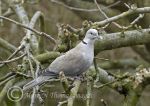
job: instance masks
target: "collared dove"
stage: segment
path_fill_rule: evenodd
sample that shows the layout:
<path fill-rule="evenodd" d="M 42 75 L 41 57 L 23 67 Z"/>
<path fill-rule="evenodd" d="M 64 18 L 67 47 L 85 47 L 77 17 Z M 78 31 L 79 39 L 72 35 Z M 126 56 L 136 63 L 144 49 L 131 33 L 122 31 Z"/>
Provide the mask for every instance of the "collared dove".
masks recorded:
<path fill-rule="evenodd" d="M 94 43 L 96 39 L 101 38 L 103 37 L 98 35 L 98 31 L 95 29 L 89 29 L 86 33 L 85 38 L 74 48 L 70 50 L 63 55 L 62 55 L 57 58 L 50 64 L 48 68 L 41 73 L 41 75 L 35 79 L 31 81 L 25 85 L 24 84 L 23 90 L 25 91 L 43 83 L 50 79 L 54 78 L 59 75 L 59 74 L 62 70 L 66 76 L 70 76 L 73 77 L 81 75 L 84 72 L 92 65 L 94 56 Z"/>

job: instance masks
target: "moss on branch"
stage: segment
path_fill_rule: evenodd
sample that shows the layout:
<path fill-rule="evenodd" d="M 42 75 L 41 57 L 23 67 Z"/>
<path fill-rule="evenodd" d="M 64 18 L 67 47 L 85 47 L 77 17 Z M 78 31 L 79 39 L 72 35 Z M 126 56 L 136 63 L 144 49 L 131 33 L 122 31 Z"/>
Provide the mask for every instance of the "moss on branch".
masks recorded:
<path fill-rule="evenodd" d="M 143 44 L 148 43 L 150 42 L 150 29 L 142 29 L 138 30 L 140 29 L 136 30 L 127 31 L 123 32 L 113 33 L 103 35 L 103 39 L 97 42 L 96 41 L 95 48 L 95 54 L 97 54 L 101 51 L 114 49 L 117 48 L 130 46 Z"/>
<path fill-rule="evenodd" d="M 5 40 L 1 38 L 0 39 L 0 46 L 5 49 L 9 51 L 10 52 L 14 52 L 17 48 Z"/>
<path fill-rule="evenodd" d="M 58 52 L 48 52 L 46 53 L 41 54 L 37 56 L 36 55 L 36 59 L 42 63 L 49 62 L 51 63 L 53 60 L 59 56 L 60 56 L 60 53 Z"/>

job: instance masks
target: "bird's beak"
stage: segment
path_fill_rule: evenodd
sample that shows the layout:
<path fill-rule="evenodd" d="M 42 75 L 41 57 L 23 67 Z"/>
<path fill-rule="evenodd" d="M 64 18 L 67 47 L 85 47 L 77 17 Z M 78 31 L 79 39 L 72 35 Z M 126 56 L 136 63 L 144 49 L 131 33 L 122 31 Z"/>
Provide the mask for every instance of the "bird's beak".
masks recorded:
<path fill-rule="evenodd" d="M 97 36 L 98 40 L 102 40 L 103 38 L 103 37 L 99 35 Z"/>

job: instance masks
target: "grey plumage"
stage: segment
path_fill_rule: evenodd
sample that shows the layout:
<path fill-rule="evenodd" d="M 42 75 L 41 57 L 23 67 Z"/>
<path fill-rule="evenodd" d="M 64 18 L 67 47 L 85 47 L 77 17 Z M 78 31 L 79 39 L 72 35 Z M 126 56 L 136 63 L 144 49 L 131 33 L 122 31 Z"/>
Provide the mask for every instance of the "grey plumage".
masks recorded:
<path fill-rule="evenodd" d="M 24 86 L 23 89 L 25 91 L 34 87 L 38 85 L 40 85 L 48 80 L 49 79 L 54 77 L 48 76 L 39 76 L 39 77 L 31 81 Z"/>
<path fill-rule="evenodd" d="M 92 65 L 94 56 L 94 43 L 97 38 L 101 37 L 100 35 L 99 37 L 97 30 L 93 29 L 89 29 L 86 34 L 84 39 L 74 48 L 70 50 L 63 55 L 55 59 L 50 65 L 39 77 L 28 83 L 23 87 L 23 90 L 26 90 L 34 87 L 43 83 L 47 80 L 51 78 L 53 78 L 59 75 L 59 72 L 63 71 L 64 72 L 66 76 L 76 76 L 80 75 L 84 72 Z"/>

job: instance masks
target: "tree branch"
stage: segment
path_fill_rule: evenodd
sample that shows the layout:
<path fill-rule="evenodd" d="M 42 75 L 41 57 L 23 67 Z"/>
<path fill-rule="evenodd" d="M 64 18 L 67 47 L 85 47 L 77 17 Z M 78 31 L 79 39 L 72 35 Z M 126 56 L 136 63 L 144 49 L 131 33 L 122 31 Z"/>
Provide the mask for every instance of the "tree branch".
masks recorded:
<path fill-rule="evenodd" d="M 0 46 L 5 49 L 9 51 L 10 52 L 14 52 L 17 48 L 16 47 L 5 40 L 1 38 L 0 39 Z"/>
<path fill-rule="evenodd" d="M 143 8 L 129 9 L 129 10 L 118 15 L 112 17 L 99 22 L 95 22 L 95 24 L 99 26 L 103 26 L 107 24 L 117 20 L 121 18 L 123 18 L 130 15 L 134 14 L 138 13 L 136 14 L 145 13 L 150 13 L 150 7 L 145 7 Z"/>
<path fill-rule="evenodd" d="M 143 29 L 139 30 L 136 30 L 121 32 L 116 33 L 104 34 L 103 39 L 97 42 L 96 41 L 95 48 L 95 54 L 97 54 L 101 51 L 107 50 L 111 50 L 117 48 L 130 46 L 143 44 L 148 43 L 150 42 L 150 29 Z"/>
<path fill-rule="evenodd" d="M 73 106 L 73 103 L 79 89 L 81 82 L 79 79 L 76 79 L 73 84 L 75 87 L 72 88 L 70 94 L 69 99 L 68 97 L 68 102 L 67 106 Z"/>
<path fill-rule="evenodd" d="M 56 40 L 52 37 L 50 36 L 52 35 L 49 35 L 44 32 L 40 32 L 35 29 L 33 29 L 25 25 L 11 19 L 3 16 L 0 16 L 0 19 L 4 19 L 17 25 L 26 29 L 30 30 L 40 36 L 43 36 L 49 39 L 55 44 L 56 44 Z"/>

